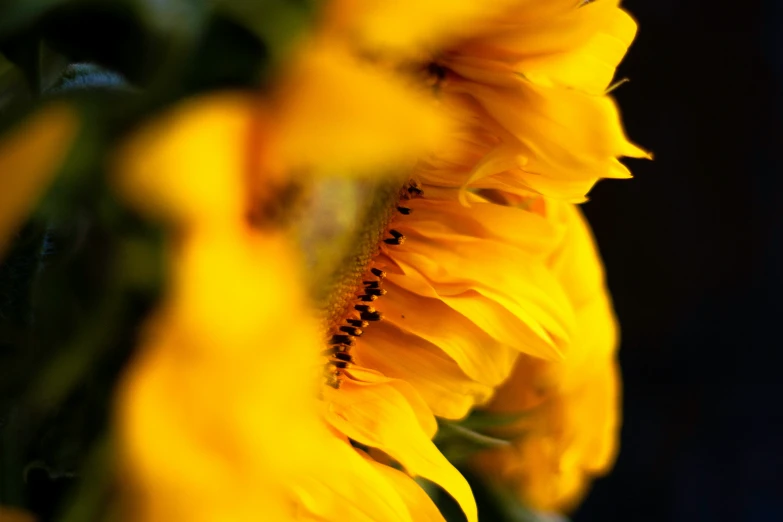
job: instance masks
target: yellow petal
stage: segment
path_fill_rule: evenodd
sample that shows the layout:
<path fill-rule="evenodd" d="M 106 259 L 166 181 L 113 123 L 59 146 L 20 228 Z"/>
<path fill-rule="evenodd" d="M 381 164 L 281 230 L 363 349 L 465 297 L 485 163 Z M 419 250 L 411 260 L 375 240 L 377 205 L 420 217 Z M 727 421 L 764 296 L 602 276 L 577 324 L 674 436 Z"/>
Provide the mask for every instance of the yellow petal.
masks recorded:
<path fill-rule="evenodd" d="M 577 48 L 594 35 L 604 23 L 606 16 L 617 8 L 618 0 L 604 0 L 583 5 L 572 0 L 551 0 L 544 2 L 537 0 L 517 0 L 506 10 L 489 24 L 486 29 L 475 37 L 464 42 L 458 48 L 459 54 L 468 55 L 482 55 L 505 59 L 510 62 L 531 56 L 551 55 Z"/>
<path fill-rule="evenodd" d="M 617 345 L 617 327 L 604 279 L 601 263 L 588 226 L 577 207 L 558 201 L 547 201 L 547 215 L 554 225 L 565 230 L 562 247 L 553 253 L 549 264 L 573 303 L 576 322 L 568 355 L 563 361 L 553 362 L 520 357 L 509 380 L 497 390 L 495 397 L 485 408 L 500 413 L 527 413 L 519 421 L 496 430 L 493 434 L 512 439 L 514 445 L 477 456 L 475 464 L 488 477 L 516 490 L 526 503 L 539 509 L 563 511 L 572 508 L 582 496 L 593 477 L 606 471 L 613 461 L 617 450 L 617 432 L 619 424 L 619 376 L 614 355 Z"/>
<path fill-rule="evenodd" d="M 563 285 L 571 301 L 577 309 L 594 299 L 598 295 L 606 294 L 604 270 L 592 231 L 579 207 L 558 201 L 548 201 L 547 208 L 549 219 L 557 227 L 563 230 L 562 246 L 560 250 L 552 253 L 549 264 Z"/>
<path fill-rule="evenodd" d="M 385 322 L 395 325 L 401 330 L 417 336 L 436 346 L 457 362 L 460 367 L 472 379 L 491 386 L 496 386 L 508 376 L 517 353 L 511 348 L 503 345 L 495 340 L 469 320 L 438 299 L 417 295 L 389 281 L 383 286 L 387 292 L 383 299 L 378 301 L 375 308 L 383 313 Z M 373 337 L 372 328 L 366 337 L 362 338 L 363 343 L 372 343 Z"/>
<path fill-rule="evenodd" d="M 430 498 L 420 486 L 410 477 L 402 472 L 371 460 L 368 461 L 378 473 L 384 476 L 388 482 L 392 483 L 395 489 L 403 499 L 416 522 L 446 522 L 438 509 Z"/>
<path fill-rule="evenodd" d="M 301 309 L 304 299 L 295 288 L 290 254 L 281 238 L 258 238 L 253 242 L 222 234 L 191 237 L 175 258 L 177 264 L 169 302 L 151 324 L 144 338 L 146 344 L 123 381 L 118 398 L 119 428 L 123 462 L 140 490 L 139 508 L 147 511 L 150 520 L 165 519 L 169 515 L 192 513 L 199 521 L 235 503 L 228 513 L 237 513 L 235 520 L 250 520 L 238 513 L 261 515 L 287 509 L 285 492 L 279 484 L 286 484 L 285 478 L 308 470 L 309 462 L 303 451 L 285 451 L 294 447 L 313 448 L 313 436 L 319 419 L 314 398 L 316 381 L 300 378 L 309 373 L 317 356 L 317 333 L 311 323 L 304 317 L 288 336 L 287 350 L 261 351 L 257 350 L 290 316 L 290 309 Z M 249 494 L 250 483 L 254 489 L 266 485 L 273 501 Z M 287 426 L 285 434 L 270 427 L 270 418 Z"/>
<path fill-rule="evenodd" d="M 382 470 L 385 466 L 373 463 L 359 454 L 347 440 L 338 438 L 333 432 L 329 437 L 320 436 L 322 431 L 315 431 L 310 448 L 302 448 L 310 458 L 310 467 L 307 473 L 300 474 L 292 483 L 297 502 L 301 503 L 300 514 L 307 513 L 316 520 L 341 520 L 361 522 L 413 522 L 418 521 L 407 498 L 409 494 L 398 489 L 396 481 Z"/>
<path fill-rule="evenodd" d="M 598 8 L 586 6 L 579 14 L 597 13 L 596 9 L 605 11 L 600 14 L 600 21 L 590 24 L 580 41 L 567 48 L 562 48 L 562 40 L 558 40 L 558 49 L 547 52 L 530 52 L 521 48 L 511 56 L 502 53 L 482 54 L 458 52 L 446 56 L 443 63 L 464 77 L 476 82 L 498 86 L 509 87 L 513 85 L 515 78 L 521 75 L 528 80 L 543 86 L 572 88 L 596 95 L 603 94 L 614 76 L 616 68 L 636 35 L 636 23 L 624 10 L 608 7 L 605 1 Z M 547 30 L 538 26 L 537 30 Z M 526 37 L 532 33 L 527 30 Z"/>
<path fill-rule="evenodd" d="M 564 227 L 556 226 L 549 220 L 539 215 L 518 207 L 492 203 L 477 195 L 468 192 L 465 204 L 461 203 L 455 190 L 426 186 L 426 197 L 409 201 L 405 204 L 412 209 L 412 215 L 405 218 L 405 222 L 421 231 L 422 235 L 451 233 L 455 235 L 491 239 L 511 244 L 532 255 L 546 259 L 561 242 L 565 231 Z"/>
<path fill-rule="evenodd" d="M 468 93 L 475 97 L 491 117 L 517 141 L 518 153 L 526 159 L 526 163 L 517 173 L 532 190 L 553 197 L 577 202 L 584 197 L 585 191 L 574 189 L 593 185 L 598 179 L 606 177 L 629 177 L 627 169 L 618 169 L 617 156 L 650 157 L 647 153 L 629 142 L 623 131 L 616 105 L 609 97 L 590 95 L 574 90 L 546 87 L 520 79 L 516 87 L 493 87 L 465 81 L 452 83 L 454 91 Z"/>
<path fill-rule="evenodd" d="M 389 280 L 421 295 L 434 295 L 473 321 L 480 327 L 503 343 L 528 353 L 547 358 L 559 358 L 569 337 L 573 321 L 570 306 L 561 288 L 543 263 L 520 249 L 493 240 L 444 235 L 420 234 L 416 231 L 400 225 L 399 230 L 407 236 L 405 244 L 395 248 L 394 261 L 404 270 L 405 276 L 389 275 Z M 512 335 L 504 335 L 510 328 L 515 329 Z M 488 330 L 492 324 L 500 328 Z"/>
<path fill-rule="evenodd" d="M 477 509 L 469 484 L 438 450 L 421 427 L 417 418 L 404 397 L 389 383 L 359 385 L 347 378 L 339 390 L 327 390 L 325 397 L 333 406 L 327 418 L 333 426 L 350 438 L 362 444 L 380 449 L 399 462 L 412 474 L 421 476 L 436 483 L 452 495 L 462 508 L 469 522 L 477 522 Z"/>
<path fill-rule="evenodd" d="M 416 415 L 420 427 L 429 438 L 433 438 L 437 430 L 437 423 L 427 405 L 412 386 L 408 382 L 388 377 L 377 371 L 355 366 L 346 371 L 352 377 L 352 383 L 356 386 L 371 386 L 381 384 L 391 387 L 395 392 L 403 397 L 407 403 L 408 408 Z"/>
<path fill-rule="evenodd" d="M 471 380 L 459 367 L 455 361 L 444 354 L 442 350 L 421 338 L 398 329 L 386 321 L 382 321 L 365 332 L 363 339 L 355 351 L 357 363 L 362 366 L 374 368 L 387 376 L 399 379 L 403 379 L 415 388 L 435 415 L 446 418 L 457 419 L 464 417 L 474 404 L 483 404 L 491 397 L 493 387 Z"/>
<path fill-rule="evenodd" d="M 570 51 L 544 57 L 529 57 L 514 67 L 528 79 L 536 83 L 580 89 L 591 94 L 600 95 L 607 89 L 615 74 L 615 70 L 636 35 L 636 22 L 622 9 L 614 9 L 607 15 L 606 24 L 582 45 Z"/>
<path fill-rule="evenodd" d="M 63 104 L 53 104 L 39 111 L 21 123 L 7 134 L 0 137 L 0 255 L 14 232 L 22 223 L 51 182 L 59 167 L 63 162 L 77 134 L 79 126 L 78 116 L 73 108 Z"/>

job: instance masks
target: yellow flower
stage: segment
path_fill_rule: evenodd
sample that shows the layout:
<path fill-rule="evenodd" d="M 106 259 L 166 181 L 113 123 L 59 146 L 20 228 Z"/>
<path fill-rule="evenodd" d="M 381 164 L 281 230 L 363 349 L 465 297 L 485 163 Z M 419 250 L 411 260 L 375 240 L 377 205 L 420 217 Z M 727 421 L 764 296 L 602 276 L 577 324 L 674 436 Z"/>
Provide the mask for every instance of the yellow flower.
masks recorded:
<path fill-rule="evenodd" d="M 500 415 L 521 414 L 518 420 L 494 431 L 493 435 L 513 440 L 513 445 L 479 454 L 473 462 L 487 479 L 499 486 L 513 490 L 527 504 L 539 509 L 565 511 L 573 508 L 583 495 L 592 477 L 604 473 L 612 463 L 616 453 L 619 422 L 619 379 L 615 352 L 617 345 L 617 327 L 610 300 L 605 287 L 601 263 L 586 222 L 576 207 L 562 203 L 551 204 L 553 218 L 566 231 L 563 246 L 550 260 L 552 271 L 563 284 L 576 313 L 576 325 L 568 357 L 558 363 L 520 356 L 508 382 L 499 388 L 486 410 Z"/>
<path fill-rule="evenodd" d="M 569 1 L 544 2 L 529 0 L 500 3 L 494 11 L 482 11 L 472 34 L 461 33 L 457 39 L 434 38 L 440 46 L 412 52 L 390 37 L 376 38 L 361 28 L 364 21 L 372 25 L 379 8 L 393 28 L 398 21 L 393 8 L 366 7 L 365 19 L 346 15 L 342 23 L 361 36 L 357 45 L 368 47 L 383 56 L 381 63 L 406 72 L 418 71 L 421 89 L 428 85 L 443 111 L 457 123 L 451 141 L 421 159 L 389 207 L 398 209 L 379 228 L 383 231 L 369 261 L 356 267 L 366 285 L 355 283 L 357 304 L 331 322 L 332 334 L 339 337 L 363 319 L 385 319 L 364 329 L 354 346 L 340 349 L 353 353 L 357 364 L 412 383 L 438 417 L 461 418 L 476 404 L 483 404 L 509 375 L 520 353 L 552 360 L 567 357 L 577 320 L 566 290 L 546 262 L 561 245 L 563 231 L 548 220 L 546 198 L 580 201 L 600 177 L 626 177 L 629 173 L 616 157 L 646 155 L 625 139 L 613 101 L 604 93 L 620 60 L 635 34 L 635 22 L 612 1 L 589 3 Z M 421 37 L 415 23 L 408 28 L 414 41 Z M 459 9 L 471 10 L 469 1 Z M 422 12 L 423 20 L 433 13 Z"/>
<path fill-rule="evenodd" d="M 35 204 L 47 188 L 63 162 L 76 136 L 79 126 L 78 116 L 72 107 L 59 103 L 53 103 L 43 108 L 19 124 L 6 135 L 0 137 L 0 255 L 1 257 L 11 236 L 29 214 Z"/>
<path fill-rule="evenodd" d="M 599 178 L 628 176 L 617 156 L 645 156 L 624 137 L 615 105 L 604 92 L 635 31 L 635 23 L 613 2 L 516 0 L 483 9 L 478 2 L 415 4 L 334 2 L 320 35 L 288 72 L 268 100 L 233 98 L 187 105 L 170 120 L 145 131 L 123 153 L 123 192 L 151 215 L 166 218 L 179 232 L 171 268 L 177 276 L 167 305 L 152 324 L 146 350 L 153 363 L 136 365 L 119 403 L 127 466 L 149 509 L 144 519 L 156 520 L 188 511 L 187 496 L 207 488 L 206 477 L 217 476 L 220 483 L 205 497 L 202 513 L 236 513 L 235 519 L 267 514 L 321 519 L 440 520 L 439 513 L 409 475 L 428 477 L 454 496 L 472 522 L 477 512 L 468 484 L 433 446 L 434 415 L 460 419 L 476 404 L 484 404 L 522 361 L 568 361 L 535 364 L 564 369 L 582 359 L 572 354 L 584 327 L 579 303 L 556 263 L 575 225 L 563 217 L 568 201 L 580 201 Z M 287 258 L 277 234 L 287 228 L 305 245 L 322 245 L 306 232 L 320 229 L 293 220 L 285 194 L 311 188 L 315 175 L 366 173 L 370 170 L 392 174 L 384 181 L 366 182 L 369 203 L 341 263 L 323 273 L 323 259 L 307 260 L 325 294 L 310 290 L 321 313 L 321 337 L 312 336 L 307 306 L 278 296 L 298 293 L 298 274 L 265 257 Z M 152 465 L 170 451 L 145 435 L 144 426 L 178 408 L 182 401 L 181 417 L 170 416 L 171 444 L 188 437 L 191 452 L 165 477 Z M 249 484 L 270 484 L 268 506 L 246 498 Z M 204 356 L 200 363 L 180 372 L 176 363 L 191 349 Z M 186 390 L 167 402 L 152 403 L 162 387 Z M 294 362 L 265 355 L 280 349 L 300 354 Z M 444 116 L 453 124 L 449 141 L 440 140 Z M 308 381 L 301 361 L 311 361 L 316 375 Z M 420 14 L 415 23 L 401 24 L 403 12 Z M 181 486 L 175 477 L 190 473 L 195 481 Z M 243 308 L 235 320 L 227 318 L 234 303 Z M 551 377 L 557 390 L 566 377 Z M 236 400 L 236 410 L 218 407 Z M 270 361 L 278 370 L 258 369 Z M 253 314 L 270 316 L 252 323 Z"/>

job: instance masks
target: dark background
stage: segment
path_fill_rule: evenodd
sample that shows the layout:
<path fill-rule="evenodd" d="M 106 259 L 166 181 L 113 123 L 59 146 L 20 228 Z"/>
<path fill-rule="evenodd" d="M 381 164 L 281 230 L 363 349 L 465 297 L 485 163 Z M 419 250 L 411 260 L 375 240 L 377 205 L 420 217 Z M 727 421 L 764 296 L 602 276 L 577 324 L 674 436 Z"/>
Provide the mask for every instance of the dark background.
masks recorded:
<path fill-rule="evenodd" d="M 585 207 L 603 253 L 624 337 L 620 357 L 625 384 L 621 452 L 612 475 L 597 481 L 589 497 L 574 517 L 574 522 L 657 521 L 763 522 L 783 519 L 783 415 L 778 376 L 783 365 L 780 312 L 783 295 L 783 241 L 783 176 L 783 132 L 781 102 L 783 75 L 783 1 L 719 3 L 690 0 L 627 0 L 623 5 L 639 21 L 640 33 L 618 74 L 632 80 L 616 91 L 630 138 L 656 154 L 653 162 L 632 161 L 635 180 L 600 182 Z"/>

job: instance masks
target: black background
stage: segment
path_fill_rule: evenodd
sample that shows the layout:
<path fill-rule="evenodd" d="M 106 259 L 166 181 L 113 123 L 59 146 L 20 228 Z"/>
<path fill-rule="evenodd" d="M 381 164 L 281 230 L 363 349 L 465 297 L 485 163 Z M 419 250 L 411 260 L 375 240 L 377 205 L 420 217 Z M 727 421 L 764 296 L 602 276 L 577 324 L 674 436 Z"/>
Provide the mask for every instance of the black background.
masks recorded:
<path fill-rule="evenodd" d="M 624 5 L 640 24 L 639 36 L 618 73 L 632 80 L 616 91 L 630 138 L 655 154 L 654 162 L 632 161 L 635 180 L 601 182 L 585 207 L 601 247 L 622 328 L 621 364 L 625 383 L 621 451 L 612 475 L 599 480 L 574 518 L 575 522 L 711 521 L 744 522 L 783 520 L 783 415 L 779 385 L 783 358 L 779 327 L 783 285 L 783 212 L 781 84 L 783 80 L 783 1 L 721 3 L 692 0 L 627 0 Z"/>

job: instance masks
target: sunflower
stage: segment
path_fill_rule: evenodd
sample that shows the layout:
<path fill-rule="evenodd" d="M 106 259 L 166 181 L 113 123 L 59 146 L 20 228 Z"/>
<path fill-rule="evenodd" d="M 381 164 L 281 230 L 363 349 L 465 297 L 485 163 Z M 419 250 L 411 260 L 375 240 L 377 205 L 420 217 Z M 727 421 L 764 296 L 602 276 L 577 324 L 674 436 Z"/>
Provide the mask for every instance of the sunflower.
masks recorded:
<path fill-rule="evenodd" d="M 647 156 L 625 138 L 610 92 L 614 69 L 635 34 L 635 22 L 612 1 L 538 0 L 398 2 L 335 0 L 325 7 L 321 26 L 269 93 L 226 94 L 192 100 L 136 132 L 118 154 L 115 174 L 119 192 L 146 217 L 168 225 L 170 282 L 165 299 L 143 330 L 139 352 L 127 371 L 116 399 L 118 447 L 128 517 L 143 520 L 193 519 L 443 520 L 415 476 L 430 480 L 453 495 L 471 522 L 478 518 L 468 483 L 433 445 L 437 416 L 459 420 L 480 404 L 493 411 L 536 411 L 527 421 L 510 427 L 517 453 L 487 456 L 482 467 L 522 465 L 523 471 L 503 473 L 535 506 L 559 508 L 577 499 L 588 476 L 603 469 L 611 461 L 616 410 L 603 408 L 617 397 L 612 328 L 599 321 L 612 311 L 602 287 L 596 308 L 585 305 L 567 266 L 577 224 L 570 203 L 582 201 L 597 179 L 630 175 L 617 158 Z M 70 110 L 54 104 L 0 145 L 0 170 L 30 172 L 16 176 L 0 219 L 1 246 L 62 163 L 78 125 Z M 580 428 L 598 409 L 606 413 L 597 432 Z M 542 393 L 529 403 L 518 390 L 531 382 Z M 345 222 L 324 220 L 326 199 Z M 342 205 L 341 192 L 357 200 Z"/>
<path fill-rule="evenodd" d="M 151 216 L 166 219 L 178 231 L 171 271 L 184 277 L 153 324 L 139 363 L 134 364 L 119 403 L 121 439 L 136 490 L 145 494 L 150 521 L 187 510 L 188 489 L 175 483 L 178 475 L 209 476 L 199 459 L 183 459 L 167 478 L 151 464 L 168 451 L 144 434 L 143 426 L 178 407 L 176 394 L 169 403 L 152 404 L 156 386 L 181 386 L 213 408 L 187 407 L 177 439 L 189 437 L 205 457 L 218 460 L 229 491 L 248 491 L 229 484 L 255 475 L 227 476 L 248 457 L 256 472 L 279 473 L 279 485 L 270 488 L 276 513 L 330 519 L 346 516 L 387 520 L 440 519 L 440 515 L 410 475 L 431 479 L 455 497 L 471 521 L 477 512 L 468 484 L 432 444 L 436 415 L 456 419 L 488 401 L 521 360 L 569 358 L 580 321 L 567 285 L 550 265 L 567 234 L 556 218 L 556 200 L 581 201 L 598 178 L 628 176 L 617 156 L 645 156 L 624 137 L 615 105 L 605 94 L 615 67 L 633 36 L 635 24 L 614 2 L 502 2 L 488 10 L 464 1 L 456 11 L 444 1 L 420 8 L 407 1 L 395 7 L 372 3 L 352 9 L 338 0 L 326 14 L 322 30 L 269 100 L 215 101 L 185 108 L 170 122 L 144 130 L 120 156 L 123 192 Z M 251 408 L 222 413 L 214 406 L 244 393 L 249 404 L 283 395 L 291 383 L 257 388 L 251 382 L 301 379 L 306 372 L 281 370 L 273 380 L 258 369 L 241 372 L 222 347 L 237 340 L 216 321 L 197 321 L 187 302 L 204 303 L 205 310 L 236 301 L 264 315 L 277 299 L 278 281 L 266 291 L 261 283 L 276 274 L 297 293 L 296 274 L 262 258 L 286 251 L 278 236 L 294 237 L 305 250 L 306 278 L 322 334 L 314 340 L 310 326 L 285 339 L 298 323 L 269 312 L 278 323 L 245 324 L 240 341 L 282 345 L 321 368 L 320 384 L 305 386 L 317 400 L 257 407 L 268 421 L 291 427 L 290 443 L 259 420 L 238 422 Z M 320 216 L 309 215 L 329 174 L 354 175 L 370 170 L 388 175 L 350 183 L 365 200 L 353 214 L 361 218 L 353 233 L 321 236 Z M 192 349 L 206 355 L 190 377 L 173 369 L 156 378 L 154 368 L 188 346 L 182 339 L 199 339 Z M 198 293 L 204 279 L 241 276 L 245 265 L 251 293 L 222 293 L 205 282 L 203 295 L 177 299 L 178 287 Z M 378 19 L 395 27 L 404 11 L 420 13 L 427 24 L 412 24 L 402 33 L 369 30 Z M 208 382 L 212 366 L 220 395 L 207 397 L 193 389 L 200 374 Z M 445 12 L 455 17 L 450 29 L 427 34 L 426 27 Z M 298 455 L 286 471 L 269 449 L 276 445 Z M 231 179 L 233 198 L 221 199 L 215 187 Z M 340 458 L 329 459 L 300 447 L 325 448 Z M 254 501 L 237 504 L 247 514 L 262 512 Z M 377 487 L 369 499 L 361 498 L 359 483 Z M 212 259 L 220 250 L 233 251 L 236 258 Z M 225 424 L 227 438 L 207 428 Z M 581 64 L 584 60 L 601 63 L 600 72 Z M 449 139 L 432 139 L 449 126 Z M 153 487 L 158 481 L 171 485 L 169 491 Z M 207 483 L 193 483 L 193 491 L 201 491 Z M 292 307 L 307 316 L 308 305 Z"/>
<path fill-rule="evenodd" d="M 352 44 L 362 46 L 380 67 L 391 67 L 434 98 L 455 125 L 449 142 L 419 161 L 399 189 L 387 196 L 386 215 L 381 204 L 373 230 L 359 235 L 374 244 L 346 259 L 355 274 L 353 299 L 343 299 L 343 316 L 329 308 L 330 338 L 342 358 L 413 384 L 437 416 L 455 419 L 465 416 L 475 404 L 483 404 L 509 375 L 520 353 L 553 361 L 567 356 L 576 326 L 575 313 L 564 286 L 546 263 L 561 243 L 563 231 L 547 218 L 548 200 L 581 201 L 598 178 L 630 176 L 617 156 L 648 156 L 624 137 L 616 106 L 606 93 L 616 67 L 634 36 L 636 27 L 631 17 L 610 0 L 590 3 L 518 1 L 499 5 L 497 12 L 482 12 L 471 35 L 456 29 L 457 36 L 411 50 L 390 37 L 374 36 L 356 21 Z M 395 27 L 394 9 L 383 15 Z M 341 26 L 354 27 L 346 14 Z"/>
<path fill-rule="evenodd" d="M 566 511 L 573 508 L 585 492 L 591 478 L 606 472 L 616 455 L 619 420 L 619 378 L 616 358 L 617 326 L 605 285 L 599 256 L 587 224 L 578 209 L 569 204 L 552 202 L 553 218 L 565 231 L 562 247 L 549 260 L 552 271 L 565 287 L 575 312 L 576 322 L 569 356 L 562 361 L 552 362 L 523 356 L 518 359 L 510 378 L 498 391 L 484 411 L 518 418 L 508 425 L 491 430 L 491 434 L 512 441 L 511 445 L 478 454 L 473 461 L 474 467 L 496 486 L 515 492 L 528 506 L 550 511 Z"/>

